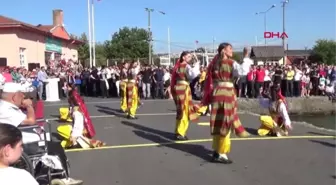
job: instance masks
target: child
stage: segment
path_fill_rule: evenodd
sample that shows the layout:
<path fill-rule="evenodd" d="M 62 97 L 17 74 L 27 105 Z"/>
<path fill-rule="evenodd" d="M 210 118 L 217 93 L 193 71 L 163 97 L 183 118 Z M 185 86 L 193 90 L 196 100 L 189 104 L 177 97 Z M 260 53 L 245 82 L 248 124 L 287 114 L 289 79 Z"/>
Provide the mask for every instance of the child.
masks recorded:
<path fill-rule="evenodd" d="M 22 154 L 22 135 L 20 130 L 14 126 L 8 124 L 4 124 L 0 123 L 0 180 L 0 184 L 7 185 L 24 185 L 22 184 L 29 185 L 38 185 L 38 183 L 30 173 L 23 169 L 14 168 L 9 166 L 15 163 L 19 160 Z"/>

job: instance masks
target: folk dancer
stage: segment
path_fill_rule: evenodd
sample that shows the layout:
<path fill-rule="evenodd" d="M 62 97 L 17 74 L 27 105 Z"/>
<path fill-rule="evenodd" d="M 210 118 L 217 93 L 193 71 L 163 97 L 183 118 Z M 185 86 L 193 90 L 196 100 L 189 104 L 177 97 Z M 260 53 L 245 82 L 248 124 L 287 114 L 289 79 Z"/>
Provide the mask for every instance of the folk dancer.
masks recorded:
<path fill-rule="evenodd" d="M 130 68 L 128 69 L 127 74 L 127 78 L 128 80 L 126 89 L 127 93 L 127 109 L 128 119 L 137 119 L 136 114 L 137 109 L 139 104 L 138 87 L 137 82 L 137 78 L 140 71 L 140 62 L 133 62 Z"/>
<path fill-rule="evenodd" d="M 127 81 L 128 83 L 127 74 L 129 66 L 129 63 L 125 62 L 124 62 L 120 72 L 120 95 L 121 99 L 120 108 L 121 112 L 122 112 L 126 113 L 127 111 Z"/>
<path fill-rule="evenodd" d="M 270 89 L 270 94 L 266 95 L 265 94 L 266 98 L 260 98 L 259 101 L 261 106 L 265 108 L 268 108 L 269 110 L 270 115 L 261 115 L 260 117 L 261 125 L 259 129 L 258 130 L 258 135 L 263 136 L 275 136 L 279 137 L 284 136 L 288 136 L 288 131 L 292 130 L 291 121 L 288 114 L 287 109 L 287 105 L 284 97 L 282 96 L 280 88 L 273 85 Z"/>
<path fill-rule="evenodd" d="M 69 88 L 70 92 L 68 100 L 70 107 L 70 112 L 73 122 L 73 124 L 69 124 L 61 125 L 57 127 L 58 134 L 63 137 L 61 144 L 63 148 L 81 147 L 84 148 L 93 148 L 100 147 L 105 145 L 105 143 L 101 142 L 102 141 L 92 139 L 92 129 L 91 132 L 91 136 L 89 133 L 87 129 L 86 128 L 86 123 L 88 114 L 84 114 L 84 109 L 79 106 L 80 104 L 76 99 L 75 94 L 77 94 L 72 91 L 77 91 L 74 89 Z"/>
<path fill-rule="evenodd" d="M 242 125 L 239 119 L 237 111 L 237 99 L 234 86 L 234 78 L 236 78 L 240 75 L 238 73 L 240 66 L 236 61 L 232 60 L 232 45 L 228 43 L 221 43 L 218 48 L 218 53 L 209 65 L 205 84 L 204 95 L 202 101 L 202 105 L 207 105 L 211 104 L 210 127 L 213 138 L 212 146 L 214 151 L 212 156 L 213 162 L 228 164 L 232 163 L 232 162 L 227 155 L 230 151 L 231 147 L 231 142 L 230 135 L 233 130 L 238 137 L 247 137 L 249 134 Z"/>
<path fill-rule="evenodd" d="M 179 59 L 176 63 L 172 73 L 171 82 L 171 90 L 172 94 L 176 107 L 176 127 L 175 132 L 176 136 L 176 140 L 187 140 L 186 134 L 189 124 L 189 120 L 196 120 L 199 116 L 197 113 L 200 108 L 192 102 L 192 97 L 190 87 L 188 80 L 188 75 L 190 67 L 188 66 L 192 59 L 192 55 L 189 52 L 183 51 Z"/>

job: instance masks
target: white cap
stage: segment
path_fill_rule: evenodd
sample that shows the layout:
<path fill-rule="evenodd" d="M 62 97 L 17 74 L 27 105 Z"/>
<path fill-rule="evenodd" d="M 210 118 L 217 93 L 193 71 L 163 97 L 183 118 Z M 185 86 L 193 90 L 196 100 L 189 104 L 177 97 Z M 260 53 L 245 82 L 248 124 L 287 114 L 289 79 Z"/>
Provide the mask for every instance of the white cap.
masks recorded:
<path fill-rule="evenodd" d="M 20 84 L 11 82 L 8 82 L 4 84 L 3 88 L 3 92 L 9 93 L 24 92 L 25 92 L 25 88 L 22 88 L 24 87 Z"/>

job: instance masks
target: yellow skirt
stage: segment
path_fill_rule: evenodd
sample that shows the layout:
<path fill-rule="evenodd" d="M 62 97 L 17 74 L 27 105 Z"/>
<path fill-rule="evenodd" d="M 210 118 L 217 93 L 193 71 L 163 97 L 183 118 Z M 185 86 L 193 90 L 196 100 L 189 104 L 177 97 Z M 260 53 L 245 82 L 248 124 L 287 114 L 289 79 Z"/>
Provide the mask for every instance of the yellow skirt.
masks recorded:
<path fill-rule="evenodd" d="M 69 108 L 67 107 L 63 107 L 59 108 L 60 119 L 61 121 L 72 122 L 72 120 L 71 116 L 69 112 Z"/>
<path fill-rule="evenodd" d="M 260 119 L 261 125 L 258 130 L 258 135 L 261 136 L 265 136 L 272 133 L 275 128 L 279 128 L 281 130 L 278 130 L 282 132 L 286 135 L 288 135 L 288 133 L 283 125 L 279 126 L 278 125 L 273 119 L 271 116 L 263 115 L 264 116 L 260 116 Z"/>
<path fill-rule="evenodd" d="M 64 124 L 57 127 L 57 131 L 58 133 L 63 139 L 61 142 L 61 146 L 64 148 L 70 148 L 74 145 L 73 144 L 70 139 L 71 139 L 72 125 L 68 124 Z M 78 144 L 83 148 L 94 148 L 103 146 L 107 145 L 103 142 L 98 140 L 90 139 L 86 137 L 85 136 L 86 133 L 84 129 L 83 134 L 83 136 L 79 137 L 77 140 Z"/>

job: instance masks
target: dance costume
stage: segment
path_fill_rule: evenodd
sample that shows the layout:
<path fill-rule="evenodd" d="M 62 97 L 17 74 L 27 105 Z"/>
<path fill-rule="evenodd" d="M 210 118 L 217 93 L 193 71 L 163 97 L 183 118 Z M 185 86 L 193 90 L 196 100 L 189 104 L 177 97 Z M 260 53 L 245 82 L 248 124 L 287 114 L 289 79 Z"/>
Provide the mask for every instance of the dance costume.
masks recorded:
<path fill-rule="evenodd" d="M 132 119 L 136 119 L 136 113 L 138 106 L 139 102 L 138 89 L 137 81 L 137 77 L 140 71 L 140 66 L 137 66 L 137 67 L 129 69 L 127 75 L 128 80 L 126 90 L 127 88 L 127 108 L 128 118 Z"/>
<path fill-rule="evenodd" d="M 188 64 L 186 62 L 182 63 L 179 62 L 181 61 L 177 61 L 175 66 L 173 72 L 171 79 L 171 90 L 172 94 L 176 107 L 176 126 L 175 133 L 178 140 L 183 140 L 187 139 L 186 134 L 189 124 L 189 120 L 196 120 L 199 116 L 197 113 L 199 107 L 195 105 L 192 101 L 192 97 L 189 83 L 187 77 L 188 72 L 187 70 L 187 66 Z"/>
<path fill-rule="evenodd" d="M 120 109 L 122 112 L 126 112 L 127 110 L 127 81 L 128 83 L 127 76 L 127 70 L 124 66 L 121 70 L 120 77 L 120 89 L 121 93 L 120 94 L 121 98 Z"/>
<path fill-rule="evenodd" d="M 210 123 L 211 134 L 213 135 L 213 142 L 212 146 L 214 151 L 213 156 L 214 162 L 229 163 L 233 162 L 229 160 L 226 155 L 230 152 L 231 146 L 230 134 L 234 130 L 235 134 L 240 137 L 246 137 L 250 134 L 244 130 L 246 129 L 242 126 L 238 116 L 237 109 L 237 99 L 233 82 L 233 78 L 234 76 L 238 77 L 239 64 L 231 59 L 222 59 L 218 56 L 216 56 L 211 63 L 208 68 L 207 76 L 206 81 L 204 95 L 202 102 L 203 105 L 207 105 L 211 104 Z"/>

